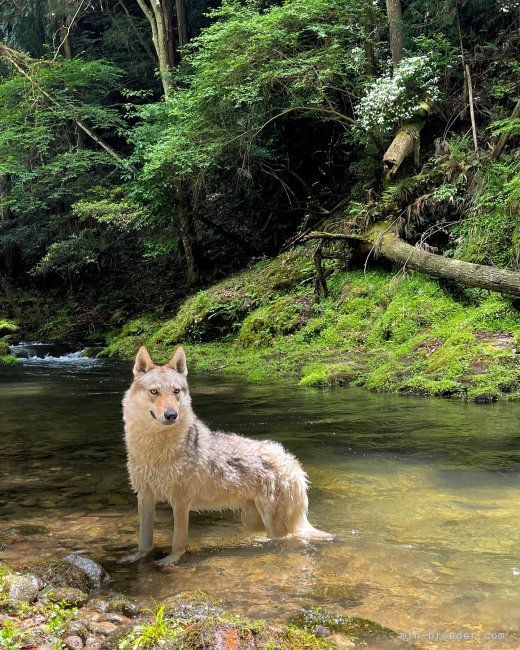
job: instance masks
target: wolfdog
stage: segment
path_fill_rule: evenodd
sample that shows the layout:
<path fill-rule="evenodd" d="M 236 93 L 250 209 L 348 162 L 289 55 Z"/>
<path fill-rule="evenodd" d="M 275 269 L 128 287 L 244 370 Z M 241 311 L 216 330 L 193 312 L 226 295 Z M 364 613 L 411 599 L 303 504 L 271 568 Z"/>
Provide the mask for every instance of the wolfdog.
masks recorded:
<path fill-rule="evenodd" d="M 333 539 L 332 535 L 316 529 L 308 522 L 307 476 L 297 459 L 276 442 L 254 440 L 236 434 L 210 430 L 193 412 L 188 388 L 186 357 L 181 346 L 165 366 L 156 366 L 144 346 L 137 354 L 133 371 L 134 380 L 123 400 L 123 415 L 130 482 L 137 495 L 140 527 L 138 551 L 126 559 L 133 562 L 152 551 L 155 507 L 156 502 L 167 502 L 173 507 L 174 527 L 171 553 L 157 563 L 161 565 L 175 564 L 185 552 L 190 511 L 232 509 L 241 511 L 242 521 L 249 530 L 265 531 L 271 539 L 299 538 L 304 539 Z"/>

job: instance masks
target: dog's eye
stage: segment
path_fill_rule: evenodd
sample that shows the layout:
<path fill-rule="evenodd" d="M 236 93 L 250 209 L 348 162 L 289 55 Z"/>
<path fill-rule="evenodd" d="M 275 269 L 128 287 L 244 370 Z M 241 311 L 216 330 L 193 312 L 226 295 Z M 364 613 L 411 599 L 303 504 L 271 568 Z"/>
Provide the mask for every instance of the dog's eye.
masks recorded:
<path fill-rule="evenodd" d="M 174 389 L 173 392 L 174 394 L 178 394 L 180 393 L 180 389 L 178 388 Z"/>
<path fill-rule="evenodd" d="M 149 393 L 150 392 L 152 395 L 156 395 L 160 392 L 159 391 L 158 389 L 150 389 Z"/>

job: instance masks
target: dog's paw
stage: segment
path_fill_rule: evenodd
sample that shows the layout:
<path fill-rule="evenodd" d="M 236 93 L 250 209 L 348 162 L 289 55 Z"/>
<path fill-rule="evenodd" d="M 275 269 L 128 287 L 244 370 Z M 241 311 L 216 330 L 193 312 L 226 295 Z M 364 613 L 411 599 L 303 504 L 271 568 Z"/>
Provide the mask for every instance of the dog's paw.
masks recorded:
<path fill-rule="evenodd" d="M 118 564 L 128 564 L 133 563 L 147 556 L 151 551 L 151 549 L 147 551 L 138 551 L 126 556 L 118 560 Z"/>
<path fill-rule="evenodd" d="M 161 567 L 171 566 L 175 565 L 179 561 L 182 554 L 171 554 L 154 563 L 158 566 L 163 566 Z"/>

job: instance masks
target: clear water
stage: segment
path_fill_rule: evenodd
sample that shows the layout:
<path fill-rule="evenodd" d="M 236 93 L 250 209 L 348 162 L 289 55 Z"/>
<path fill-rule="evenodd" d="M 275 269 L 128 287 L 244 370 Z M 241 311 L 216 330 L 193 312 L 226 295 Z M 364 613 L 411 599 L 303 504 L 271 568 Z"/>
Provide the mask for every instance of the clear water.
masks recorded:
<path fill-rule="evenodd" d="M 131 378 L 131 364 L 86 359 L 65 348 L 60 350 L 26 344 L 15 351 L 26 358 L 20 367 L 0 367 L 0 538 L 6 545 L 0 557 L 17 568 L 36 558 L 73 551 L 86 553 L 107 567 L 113 579 L 110 587 L 137 597 L 151 595 L 157 600 L 184 589 L 201 589 L 221 598 L 236 612 L 282 620 L 303 607 L 324 606 L 371 619 L 417 637 L 421 646 L 431 646 L 427 635 L 475 633 L 475 640 L 433 640 L 438 647 L 520 648 L 520 460 L 519 403 L 476 405 L 452 401 L 398 397 L 352 389 L 330 390 L 303 389 L 283 380 L 254 385 L 233 377 L 190 375 L 195 411 L 213 427 L 280 441 L 300 458 L 311 477 L 310 518 L 314 525 L 337 534 L 336 542 L 315 544 L 273 542 L 246 534 L 232 513 L 192 515 L 188 553 L 177 567 L 158 570 L 152 560 L 129 566 L 116 563 L 137 541 L 136 501 L 127 484 L 120 407 L 121 397 Z M 156 558 L 166 554 L 172 527 L 170 509 L 163 505 L 157 511 Z"/>

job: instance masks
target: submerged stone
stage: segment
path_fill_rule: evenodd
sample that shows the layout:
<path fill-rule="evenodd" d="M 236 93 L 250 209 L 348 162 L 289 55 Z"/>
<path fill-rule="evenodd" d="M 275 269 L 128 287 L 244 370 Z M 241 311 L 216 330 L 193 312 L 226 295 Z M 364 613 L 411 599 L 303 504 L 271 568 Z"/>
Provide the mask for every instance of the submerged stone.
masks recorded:
<path fill-rule="evenodd" d="M 396 637 L 397 633 L 390 629 L 370 620 L 355 616 L 350 616 L 340 615 L 325 609 L 319 608 L 315 609 L 303 610 L 300 613 L 291 619 L 291 623 L 297 626 L 315 633 L 318 630 L 324 628 L 349 637 L 355 639 L 367 640 L 372 639 L 390 639 Z"/>
<path fill-rule="evenodd" d="M 121 594 L 117 593 L 112 593 L 103 598 L 95 598 L 89 601 L 88 606 L 102 613 L 112 613 L 119 614 L 130 617 L 135 617 L 140 613 L 141 609 L 137 603 Z"/>
<path fill-rule="evenodd" d="M 182 592 L 164 600 L 162 604 L 164 608 L 165 617 L 185 621 L 198 621 L 213 617 L 217 617 L 221 615 L 223 611 L 219 601 L 200 591 L 195 591 L 191 592 Z"/>
<path fill-rule="evenodd" d="M 35 525 L 29 524 L 21 524 L 9 529 L 14 533 L 18 535 L 27 536 L 41 534 L 46 532 L 46 528 L 42 526 Z"/>

